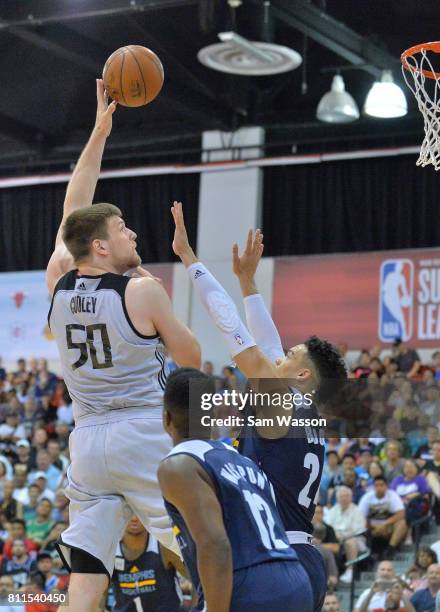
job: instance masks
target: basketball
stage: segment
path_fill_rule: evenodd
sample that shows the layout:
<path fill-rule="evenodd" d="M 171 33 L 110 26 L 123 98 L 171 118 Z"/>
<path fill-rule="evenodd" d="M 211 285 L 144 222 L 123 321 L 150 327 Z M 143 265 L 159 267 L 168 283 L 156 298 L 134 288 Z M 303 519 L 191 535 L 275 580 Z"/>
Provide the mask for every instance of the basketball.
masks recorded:
<path fill-rule="evenodd" d="M 162 63 L 156 54 L 148 48 L 138 45 L 129 45 L 117 49 L 106 61 L 103 71 L 103 79 L 105 88 L 109 96 L 121 105 L 129 107 L 139 107 L 147 104 L 154 100 L 161 90 L 164 79 L 164 73 Z"/>

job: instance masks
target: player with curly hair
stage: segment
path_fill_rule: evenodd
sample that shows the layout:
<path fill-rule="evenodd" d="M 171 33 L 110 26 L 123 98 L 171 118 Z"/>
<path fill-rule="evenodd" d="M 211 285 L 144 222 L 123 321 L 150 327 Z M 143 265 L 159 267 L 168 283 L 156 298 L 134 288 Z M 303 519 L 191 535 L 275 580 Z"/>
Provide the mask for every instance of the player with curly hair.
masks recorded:
<path fill-rule="evenodd" d="M 263 237 L 261 231 L 249 232 L 244 253 L 240 257 L 237 244 L 233 246 L 233 269 L 240 282 L 246 314 L 247 327 L 242 322 L 235 305 L 224 289 L 195 255 L 188 242 L 181 203 L 174 203 L 172 211 L 176 227 L 173 248 L 186 267 L 197 293 L 228 345 L 231 355 L 242 372 L 255 384 L 270 386 L 274 379 L 279 387 L 315 400 L 310 402 L 303 401 L 291 408 L 290 415 L 300 422 L 302 418 L 312 420 L 319 416 L 315 403 L 328 400 L 332 392 L 347 376 L 344 363 L 336 348 L 326 341 L 314 336 L 284 352 L 279 334 L 256 286 L 254 276 L 263 251 Z M 312 523 L 324 462 L 324 434 L 322 430 L 309 426 L 296 427 L 294 433 L 287 419 L 277 420 L 271 405 L 272 415 L 269 426 L 265 424 L 246 427 L 240 433 L 238 446 L 240 452 L 255 461 L 268 476 L 274 487 L 279 511 L 290 542 L 309 576 L 314 595 L 314 610 L 321 610 L 325 596 L 327 579 L 324 562 L 320 553 L 312 544 Z M 256 408 L 260 416 L 270 415 L 270 411 L 261 406 Z M 289 414 L 284 405 L 283 412 Z"/>

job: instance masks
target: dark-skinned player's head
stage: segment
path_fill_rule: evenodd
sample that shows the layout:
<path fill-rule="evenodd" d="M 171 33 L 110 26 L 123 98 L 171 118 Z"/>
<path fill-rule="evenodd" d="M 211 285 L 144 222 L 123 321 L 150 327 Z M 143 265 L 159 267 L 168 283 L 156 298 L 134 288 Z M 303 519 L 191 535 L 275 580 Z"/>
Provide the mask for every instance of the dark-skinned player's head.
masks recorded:
<path fill-rule="evenodd" d="M 206 394 L 215 395 L 215 383 L 213 379 L 197 369 L 191 368 L 179 368 L 170 373 L 167 379 L 164 396 L 164 405 L 163 420 L 165 429 L 175 443 L 181 439 L 196 438 L 209 438 L 210 430 L 201 426 L 200 419 L 203 413 L 200 408 L 202 395 Z"/>
<path fill-rule="evenodd" d="M 332 383 L 347 379 L 347 374 L 345 364 L 337 348 L 328 342 L 312 335 L 302 344 L 297 345 L 288 350 L 285 357 L 277 360 L 276 364 L 280 377 L 291 380 L 298 389 L 304 392 L 320 389 L 321 399 L 325 399 L 324 386 L 331 387 Z"/>
<path fill-rule="evenodd" d="M 71 254 L 76 265 L 105 266 L 110 267 L 122 274 L 131 268 L 140 265 L 141 260 L 136 250 L 136 234 L 125 225 L 120 209 L 111 204 L 103 203 L 76 210 L 67 217 L 63 227 L 63 241 Z"/>

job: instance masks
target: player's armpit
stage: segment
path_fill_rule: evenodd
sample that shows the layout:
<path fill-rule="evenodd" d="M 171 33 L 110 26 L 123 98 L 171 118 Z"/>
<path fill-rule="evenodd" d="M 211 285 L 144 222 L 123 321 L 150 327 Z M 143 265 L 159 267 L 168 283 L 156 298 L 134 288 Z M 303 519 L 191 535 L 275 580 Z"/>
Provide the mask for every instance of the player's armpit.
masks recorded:
<path fill-rule="evenodd" d="M 181 515 L 195 543 L 197 551 L 198 569 L 208 610 L 214 610 L 218 612 L 229 612 L 232 593 L 232 582 L 233 570 L 231 546 L 224 526 L 222 509 L 209 478 L 196 460 L 191 457 L 183 455 L 176 455 L 166 459 L 159 465 L 158 476 L 160 485 L 165 499 L 176 507 Z"/>
<path fill-rule="evenodd" d="M 74 259 L 63 242 L 61 243 L 57 245 L 50 259 L 47 267 L 46 280 L 50 295 L 52 294 L 59 279 L 66 273 L 75 268 Z"/>
<path fill-rule="evenodd" d="M 152 335 L 157 331 L 160 335 L 173 360 L 180 366 L 200 368 L 201 362 L 201 353 L 198 341 L 189 329 L 175 317 L 169 296 L 159 282 L 145 277 L 130 280 L 126 290 L 126 301 L 128 313 L 135 328 L 143 335 Z"/>

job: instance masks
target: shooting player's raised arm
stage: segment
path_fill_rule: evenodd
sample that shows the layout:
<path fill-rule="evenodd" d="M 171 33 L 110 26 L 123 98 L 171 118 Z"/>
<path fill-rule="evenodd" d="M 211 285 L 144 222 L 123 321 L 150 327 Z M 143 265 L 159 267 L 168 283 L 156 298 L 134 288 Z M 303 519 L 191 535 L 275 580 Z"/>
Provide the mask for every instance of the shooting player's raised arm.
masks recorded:
<path fill-rule="evenodd" d="M 74 267 L 74 262 L 62 239 L 62 233 L 65 220 L 73 211 L 91 206 L 93 199 L 100 171 L 105 144 L 112 128 L 112 116 L 116 106 L 115 102 L 108 104 L 102 80 L 98 78 L 96 82 L 97 92 L 97 111 L 95 125 L 88 141 L 75 167 L 67 187 L 63 208 L 63 217 L 57 233 L 54 251 L 49 261 L 47 269 L 47 283 L 50 293 L 52 293 L 58 279 Z"/>

